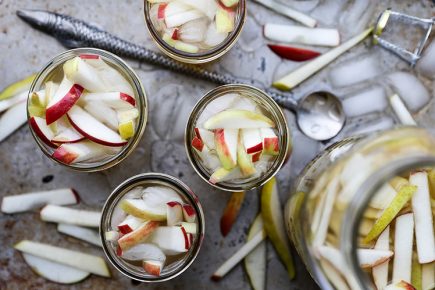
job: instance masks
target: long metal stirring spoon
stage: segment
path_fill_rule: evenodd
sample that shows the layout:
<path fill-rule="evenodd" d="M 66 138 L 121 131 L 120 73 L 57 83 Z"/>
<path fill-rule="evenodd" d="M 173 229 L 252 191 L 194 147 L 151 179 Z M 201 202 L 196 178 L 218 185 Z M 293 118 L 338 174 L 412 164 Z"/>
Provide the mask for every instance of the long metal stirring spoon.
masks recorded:
<path fill-rule="evenodd" d="M 219 84 L 241 83 L 240 81 L 231 77 L 206 70 L 199 66 L 193 66 L 178 62 L 163 55 L 115 36 L 97 27 L 75 18 L 69 16 L 42 10 L 18 10 L 17 15 L 25 21 L 37 28 L 44 31 L 57 38 L 61 43 L 70 48 L 88 46 L 103 49 L 119 55 L 158 65 L 174 71 Z M 315 140 L 327 140 L 337 135 L 344 126 L 345 117 L 340 100 L 330 93 L 322 92 L 313 93 L 304 98 L 298 103 L 293 99 L 291 94 L 279 92 L 267 89 L 265 91 L 278 103 L 283 107 L 291 110 L 296 113 L 298 125 L 304 134 Z"/>

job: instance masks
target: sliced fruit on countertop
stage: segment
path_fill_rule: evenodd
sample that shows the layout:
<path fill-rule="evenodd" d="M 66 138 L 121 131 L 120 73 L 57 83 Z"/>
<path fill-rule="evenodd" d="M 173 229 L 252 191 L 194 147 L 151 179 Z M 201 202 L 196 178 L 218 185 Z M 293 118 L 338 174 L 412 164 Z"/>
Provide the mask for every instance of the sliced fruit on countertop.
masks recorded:
<path fill-rule="evenodd" d="M 171 201 L 166 203 L 167 216 L 166 221 L 167 219 L 167 225 L 169 226 L 173 226 L 183 221 L 183 208 L 182 204 L 177 201 Z"/>
<path fill-rule="evenodd" d="M 365 238 L 363 242 L 367 243 L 378 237 L 384 230 L 393 220 L 404 206 L 406 205 L 413 195 L 417 190 L 417 186 L 408 185 L 404 185 L 399 191 L 391 202 L 388 206 L 383 212 L 381 216 L 376 221 L 372 228 Z"/>
<path fill-rule="evenodd" d="M 268 44 L 268 47 L 275 53 L 282 58 L 294 61 L 305 61 L 310 60 L 320 55 L 322 53 L 308 49 L 301 48 L 290 46 L 272 44 Z"/>
<path fill-rule="evenodd" d="M 170 227 L 166 226 L 161 226 L 156 229 L 150 237 L 148 241 L 156 245 L 167 255 L 176 255 L 187 252 L 189 248 L 190 243 L 188 235 L 184 228 L 180 226 L 174 226 Z"/>
<path fill-rule="evenodd" d="M 376 266 L 372 269 L 373 280 L 377 289 L 383 289 L 388 283 L 389 264 L 387 260 L 386 262 Z M 377 240 L 374 249 L 381 250 L 389 250 L 390 227 L 389 225 L 382 233 Z"/>
<path fill-rule="evenodd" d="M 295 275 L 295 271 L 293 261 L 291 255 L 291 250 L 289 246 L 285 228 L 283 214 L 278 192 L 277 180 L 273 177 L 263 186 L 261 196 L 261 211 L 264 222 L 264 227 L 267 234 L 275 248 L 280 258 L 285 265 L 290 279 L 293 279 Z"/>
<path fill-rule="evenodd" d="M 135 230 L 145 222 L 145 220 L 140 218 L 138 218 L 132 215 L 129 215 L 125 217 L 125 218 L 117 227 L 120 233 L 125 234 L 127 234 Z"/>
<path fill-rule="evenodd" d="M 134 98 L 126 93 L 120 92 L 102 92 L 98 93 L 83 93 L 82 100 L 86 102 L 90 102 L 95 101 L 102 102 L 112 108 L 118 110 L 126 110 L 134 108 L 136 106 L 136 102 Z"/>
<path fill-rule="evenodd" d="M 384 289 L 385 290 L 416 290 L 416 288 L 414 286 L 407 282 L 402 280 L 402 281 L 397 282 L 386 286 Z"/>
<path fill-rule="evenodd" d="M 220 228 L 221 232 L 224 237 L 228 234 L 236 220 L 239 213 L 245 197 L 245 192 L 233 192 L 231 195 L 230 199 L 229 199 L 225 208 L 222 216 L 220 220 Z"/>
<path fill-rule="evenodd" d="M 150 260 L 144 260 L 142 266 L 145 271 L 146 272 L 151 275 L 158 276 L 160 276 L 160 274 L 164 266 L 164 262 L 160 261 Z"/>
<path fill-rule="evenodd" d="M 1 210 L 4 213 L 14 213 L 23 212 L 38 208 L 47 204 L 60 205 L 70 205 L 78 203 L 80 199 L 77 193 L 74 189 L 70 188 L 66 188 L 64 189 L 59 189 L 44 191 L 37 192 L 33 192 L 10 196 L 5 196 L 2 201 Z"/>
<path fill-rule="evenodd" d="M 79 282 L 88 277 L 92 273 L 85 271 L 81 270 L 70 266 L 55 262 L 30 254 L 26 253 L 22 253 L 23 257 L 25 261 L 32 269 L 35 273 L 48 280 L 56 283 L 65 284 L 71 284 Z"/>
<path fill-rule="evenodd" d="M 358 249 L 357 253 L 359 262 L 361 268 L 371 268 L 381 264 L 389 260 L 394 254 L 393 252 L 388 250 L 368 249 Z"/>
<path fill-rule="evenodd" d="M 261 136 L 263 144 L 263 152 L 264 154 L 273 155 L 277 155 L 279 154 L 280 146 L 279 139 L 275 132 L 270 128 L 261 128 L 260 131 Z"/>
<path fill-rule="evenodd" d="M 254 290 L 262 290 L 266 289 L 266 283 L 267 263 L 266 259 L 267 249 L 266 241 L 262 241 L 245 257 L 244 262 L 245 267 L 250 280 L 251 285 Z M 252 240 L 255 235 L 259 232 L 263 230 L 263 219 L 260 213 L 255 219 L 248 232 L 247 241 Z"/>
<path fill-rule="evenodd" d="M 107 90 L 106 85 L 100 76 L 97 70 L 92 66 L 79 57 L 75 57 L 67 61 L 63 65 L 63 70 L 66 78 L 67 78 L 72 82 L 84 88 L 90 92 L 104 92 Z"/>
<path fill-rule="evenodd" d="M 415 221 L 415 227 L 416 243 L 419 263 L 424 264 L 435 261 L 435 237 L 433 225 L 433 215 L 431 207 L 430 198 L 428 179 L 427 171 L 423 171 L 419 172 L 415 172 L 411 173 L 409 180 L 410 183 L 418 188 L 412 197 L 412 205 Z"/>
<path fill-rule="evenodd" d="M 192 205 L 188 204 L 183 204 L 182 208 L 183 210 L 183 216 L 185 221 L 190 223 L 194 223 L 196 220 L 196 213 Z"/>
<path fill-rule="evenodd" d="M 113 148 L 120 148 L 118 147 L 109 147 L 101 145 L 95 143 L 90 141 L 85 140 L 74 143 L 65 143 L 60 146 L 53 152 L 52 157 L 66 164 L 76 163 L 78 162 L 89 161 L 94 159 L 108 157 L 110 153 L 114 153 L 118 152 Z"/>
<path fill-rule="evenodd" d="M 143 223 L 143 224 L 133 231 L 127 234 L 122 236 L 118 241 L 119 246 L 122 251 L 123 252 L 129 249 L 138 244 L 142 243 L 149 238 L 154 231 L 159 227 L 159 223 L 155 221 L 147 221 Z"/>
<path fill-rule="evenodd" d="M 273 86 L 281 90 L 290 90 L 292 89 L 333 61 L 338 57 L 348 50 L 356 45 L 367 37 L 374 29 L 370 28 L 345 42 L 339 46 L 319 56 L 308 63 L 301 66 L 286 76 L 274 82 Z"/>
<path fill-rule="evenodd" d="M 402 280 L 409 283 L 411 282 L 412 256 L 413 248 L 414 226 L 414 217 L 413 213 L 409 213 L 400 216 L 396 218 L 395 226 L 394 249 L 394 256 L 392 278 L 393 284 Z"/>
<path fill-rule="evenodd" d="M 26 91 L 19 93 L 16 95 L 4 100 L 0 101 L 0 113 L 7 110 L 13 106 L 22 102 L 24 102 L 27 100 L 28 96 L 28 92 Z M 37 93 L 32 93 L 35 94 Z"/>
<path fill-rule="evenodd" d="M 260 128 L 275 127 L 275 123 L 270 119 L 262 114 L 245 110 L 238 110 L 228 109 L 216 114 L 207 120 L 204 124 L 204 128 L 209 130 L 212 129 L 218 129 L 223 128 L 228 129 L 251 128 Z"/>
<path fill-rule="evenodd" d="M 107 146 L 116 147 L 120 147 L 125 145 L 129 142 L 124 139 L 117 133 L 112 130 L 99 121 L 90 114 L 85 111 L 77 106 L 73 106 L 68 112 L 67 116 L 73 127 L 81 134 L 90 140 L 96 143 Z"/>
<path fill-rule="evenodd" d="M 0 116 L 0 143 L 4 140 L 11 134 L 27 122 L 27 102 L 21 102 L 8 109 L 7 111 Z"/>
<path fill-rule="evenodd" d="M 290 43 L 296 43 L 309 45 L 330 46 L 336 46 L 340 44 L 340 37 L 339 33 L 337 29 L 325 28 L 310 28 L 298 26 L 290 25 L 285 25 L 268 23 L 264 25 L 263 32 L 265 37 L 273 41 L 279 42 Z"/>
<path fill-rule="evenodd" d="M 237 155 L 238 133 L 238 129 L 216 129 L 215 132 L 215 137 L 216 151 L 220 161 L 222 165 L 225 169 L 229 170 L 233 168 L 237 165 Z"/>
<path fill-rule="evenodd" d="M 54 205 L 48 204 L 41 210 L 40 215 L 42 220 L 48 222 L 62 223 L 88 227 L 99 227 L 100 223 L 101 216 L 101 212 L 84 210 L 70 208 Z"/>
<path fill-rule="evenodd" d="M 219 280 L 229 272 L 236 265 L 245 257 L 255 249 L 262 241 L 266 239 L 266 231 L 262 230 L 253 236 L 254 237 L 246 243 L 240 248 L 227 260 L 215 271 L 211 278 L 212 280 L 217 281 Z"/>
<path fill-rule="evenodd" d="M 30 254 L 47 260 L 65 265 L 101 276 L 106 277 L 110 277 L 110 272 L 103 258 L 96 256 L 51 245 L 27 240 L 22 240 L 14 246 L 15 249 L 24 253 Z"/>
<path fill-rule="evenodd" d="M 50 127 L 47 124 L 45 119 L 38 117 L 32 117 L 29 119 L 29 123 L 35 133 L 40 139 L 42 141 L 47 145 L 53 148 L 57 148 L 57 146 L 51 141 L 54 137 L 54 134 Z"/>
<path fill-rule="evenodd" d="M 59 223 L 57 227 L 58 232 L 65 234 L 84 241 L 94 245 L 99 246 L 101 247 L 102 245 L 99 235 L 97 231 L 91 229 L 78 226 L 69 224 L 65 224 Z"/>
<path fill-rule="evenodd" d="M 1 92 L 0 93 L 0 100 L 4 100 L 12 97 L 15 96 L 20 93 L 29 89 L 31 84 L 36 76 L 36 74 L 33 74 L 21 80 L 9 85 Z"/>

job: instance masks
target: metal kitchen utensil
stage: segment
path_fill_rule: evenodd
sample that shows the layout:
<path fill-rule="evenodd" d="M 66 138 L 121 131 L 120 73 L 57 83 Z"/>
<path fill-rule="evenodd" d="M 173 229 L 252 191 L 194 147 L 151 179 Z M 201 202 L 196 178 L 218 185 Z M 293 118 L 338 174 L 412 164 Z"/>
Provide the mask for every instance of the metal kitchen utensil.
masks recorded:
<path fill-rule="evenodd" d="M 379 45 L 384 48 L 394 53 L 404 60 L 409 62 L 413 67 L 419 59 L 432 30 L 432 27 L 435 21 L 435 18 L 420 18 L 387 9 L 381 13 L 376 23 L 375 28 L 373 35 L 374 43 Z M 400 22 L 409 25 L 416 25 L 422 27 L 424 31 L 423 37 L 421 39 L 418 43 L 414 51 L 410 51 L 406 49 L 388 41 L 381 37 L 383 33 L 386 29 L 388 25 L 394 25 Z"/>
<path fill-rule="evenodd" d="M 206 70 L 199 66 L 188 65 L 174 60 L 163 55 L 133 43 L 126 41 L 84 21 L 66 15 L 40 10 L 18 10 L 17 14 L 23 20 L 55 37 L 64 45 L 69 48 L 84 47 L 94 47 L 109 51 L 118 55 L 135 59 L 164 67 L 173 71 L 216 83 L 217 85 L 244 83 L 232 77 Z M 294 99 L 292 93 L 282 93 L 273 89 L 265 88 L 265 92 L 271 96 L 280 106 L 294 111 L 297 115 L 298 123 L 304 134 L 315 140 L 325 140 L 334 137 L 341 129 L 344 123 L 345 116 L 339 99 L 330 93 L 326 98 L 324 93 L 316 93 L 305 98 L 299 104 Z M 251 81 L 250 85 L 256 84 Z M 319 97 L 318 101 L 313 99 Z"/>

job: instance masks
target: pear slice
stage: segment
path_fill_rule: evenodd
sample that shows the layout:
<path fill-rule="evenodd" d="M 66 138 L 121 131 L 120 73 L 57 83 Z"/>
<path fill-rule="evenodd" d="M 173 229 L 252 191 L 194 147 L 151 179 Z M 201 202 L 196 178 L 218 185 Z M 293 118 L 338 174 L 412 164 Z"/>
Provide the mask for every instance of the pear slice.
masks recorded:
<path fill-rule="evenodd" d="M 410 283 L 411 281 L 412 256 L 413 248 L 414 224 L 414 217 L 413 213 L 410 213 L 399 216 L 396 220 L 395 228 L 394 247 L 395 256 L 394 257 L 392 280 L 394 284 L 395 283 L 403 280 L 404 281 Z"/>
<path fill-rule="evenodd" d="M 245 257 L 244 262 L 245 267 L 250 280 L 251 285 L 254 290 L 262 290 L 266 289 L 266 276 L 267 266 L 266 255 L 267 251 L 266 242 L 262 241 L 254 250 Z M 248 234 L 247 241 L 253 240 L 254 235 L 263 230 L 263 220 L 261 214 L 256 217 L 256 218 L 250 228 Z"/>
<path fill-rule="evenodd" d="M 29 89 L 31 84 L 36 76 L 36 74 L 32 74 L 24 79 L 14 83 L 5 88 L 1 93 L 0 91 L 0 100 L 2 100 L 7 99 L 16 95 L 21 92 L 25 91 Z"/>
<path fill-rule="evenodd" d="M 388 261 L 385 262 L 380 264 L 374 267 L 373 267 L 372 271 L 373 279 L 377 289 L 383 289 L 388 283 L 388 275 L 389 265 Z M 381 250 L 389 250 L 390 227 L 388 226 L 381 234 L 376 242 L 374 249 Z"/>
<path fill-rule="evenodd" d="M 427 290 L 434 289 L 435 287 L 435 262 L 433 262 L 431 263 L 422 265 L 422 290 Z"/>
<path fill-rule="evenodd" d="M 391 284 L 384 288 L 383 290 L 416 290 L 416 288 L 412 285 L 409 283 L 402 280 L 394 284 Z"/>
<path fill-rule="evenodd" d="M 412 263 L 411 280 L 411 284 L 418 290 L 422 290 L 422 265 L 419 263 L 417 255 L 416 256 L 415 251 L 412 258 Z"/>
<path fill-rule="evenodd" d="M 363 243 L 368 243 L 379 236 L 384 230 L 392 221 L 400 211 L 412 197 L 412 196 L 417 190 L 417 186 L 406 185 L 401 188 L 397 194 L 388 206 L 384 211 L 379 219 L 378 218 L 370 231 L 364 239 Z"/>
<path fill-rule="evenodd" d="M 245 192 L 233 192 L 227 204 L 223 214 L 220 221 L 220 226 L 221 232 L 224 237 L 228 234 L 236 220 L 245 197 Z"/>
<path fill-rule="evenodd" d="M 261 195 L 261 208 L 265 231 L 270 239 L 283 263 L 285 264 L 290 279 L 293 279 L 295 275 L 295 271 L 287 236 L 284 224 L 283 214 L 281 204 L 279 197 L 276 179 L 273 176 L 263 187 Z"/>
<path fill-rule="evenodd" d="M 389 183 L 396 191 L 400 191 L 401 188 L 406 185 L 409 185 L 409 181 L 405 178 L 398 176 L 397 176 L 393 178 L 389 181 Z"/>
<path fill-rule="evenodd" d="M 369 205 L 374 208 L 383 210 L 384 209 L 389 205 L 396 195 L 397 193 L 395 189 L 388 183 L 387 183 L 382 186 L 372 198 L 370 201 Z"/>
<path fill-rule="evenodd" d="M 209 130 L 214 129 L 222 129 L 220 128 L 228 129 L 251 128 L 262 128 L 275 127 L 275 123 L 270 119 L 262 114 L 245 110 L 239 110 L 233 109 L 231 110 L 225 110 L 213 116 L 207 120 L 204 124 L 204 128 Z"/>
<path fill-rule="evenodd" d="M 432 199 L 435 200 L 435 169 L 433 169 L 428 172 L 428 178 L 430 193 Z"/>
<path fill-rule="evenodd" d="M 328 279 L 337 290 L 350 290 L 350 289 L 340 273 L 326 260 L 322 258 L 319 260 L 321 267 L 322 267 L 325 274 Z"/>
<path fill-rule="evenodd" d="M 161 221 L 165 221 L 167 216 L 166 209 L 158 206 L 157 207 L 153 205 L 149 205 L 141 199 L 123 199 L 120 204 L 120 208 L 130 215 L 147 220 Z"/>

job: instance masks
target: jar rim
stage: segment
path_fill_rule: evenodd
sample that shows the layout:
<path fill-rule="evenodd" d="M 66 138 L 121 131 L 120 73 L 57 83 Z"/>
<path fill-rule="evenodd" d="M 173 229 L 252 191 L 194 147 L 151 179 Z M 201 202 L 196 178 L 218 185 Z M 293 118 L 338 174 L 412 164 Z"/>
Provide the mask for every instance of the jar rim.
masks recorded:
<path fill-rule="evenodd" d="M 142 137 L 145 130 L 148 117 L 148 102 L 146 93 L 138 75 L 134 71 L 126 62 L 116 55 L 104 50 L 95 48 L 85 47 L 67 50 L 53 57 L 37 74 L 30 87 L 29 92 L 35 91 L 35 88 L 40 88 L 44 80 L 52 71 L 56 69 L 66 61 L 81 54 L 96 54 L 110 61 L 111 64 L 124 73 L 131 85 L 137 99 L 138 104 L 139 114 L 137 125 L 137 130 L 135 134 L 121 150 L 115 155 L 103 161 L 87 163 L 87 162 L 72 164 L 67 164 L 53 158 L 49 150 L 36 134 L 29 124 L 30 131 L 36 143 L 43 153 L 51 160 L 61 165 L 76 171 L 83 172 L 95 172 L 108 169 L 120 163 L 131 154 L 138 145 Z M 28 109 L 30 105 L 30 93 L 27 102 L 27 115 L 28 121 L 31 117 Z"/>

